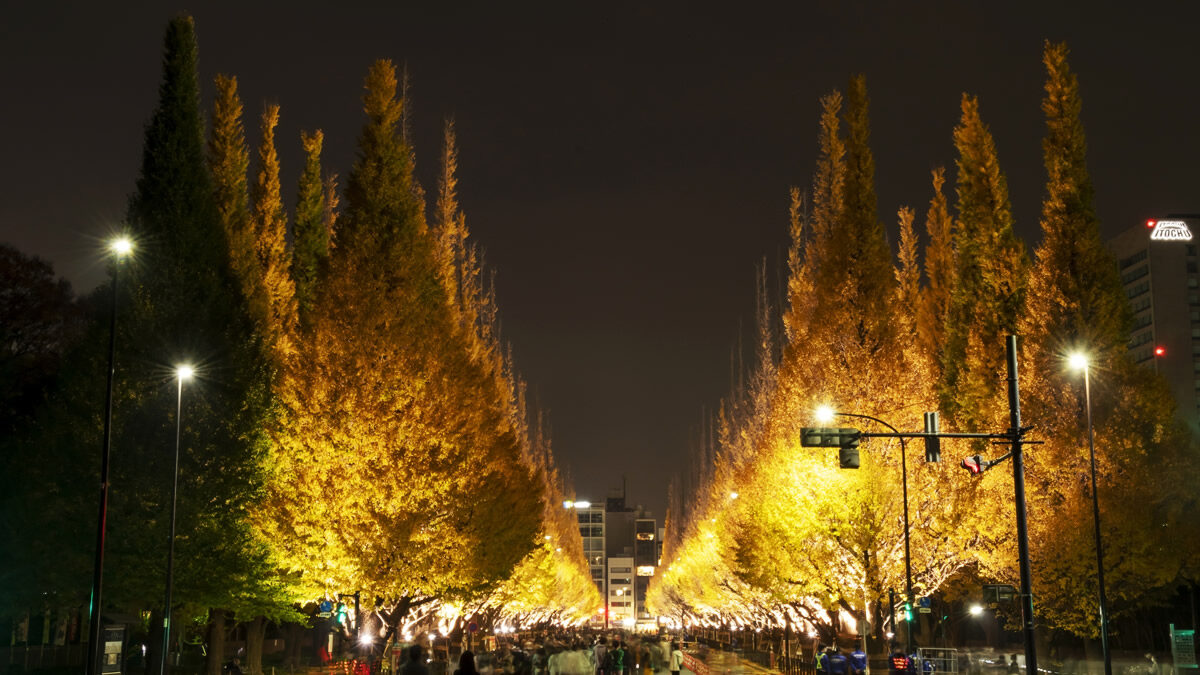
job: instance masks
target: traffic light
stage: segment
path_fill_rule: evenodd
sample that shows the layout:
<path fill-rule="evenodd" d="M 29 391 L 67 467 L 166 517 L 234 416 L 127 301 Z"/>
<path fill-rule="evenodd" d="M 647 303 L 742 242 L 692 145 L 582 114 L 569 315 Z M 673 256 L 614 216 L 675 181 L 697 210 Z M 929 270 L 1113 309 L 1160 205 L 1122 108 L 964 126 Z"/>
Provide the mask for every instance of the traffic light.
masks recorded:
<path fill-rule="evenodd" d="M 927 436 L 924 438 L 926 462 L 940 462 L 940 438 Z M 926 434 L 935 434 L 939 433 L 939 414 L 936 412 L 924 412 L 924 430 Z"/>
<path fill-rule="evenodd" d="M 801 431 L 801 447 L 848 447 L 851 443 L 857 447 L 861 432 L 857 429 L 851 428 L 827 428 L 823 427 L 817 428 L 804 427 Z"/>
<path fill-rule="evenodd" d="M 347 626 L 348 611 L 347 606 L 339 601 L 334 618 L 336 623 L 343 626 Z"/>
<path fill-rule="evenodd" d="M 858 446 L 860 440 L 856 435 L 853 439 L 848 441 L 848 445 L 843 445 L 839 450 L 839 460 L 840 468 L 845 469 L 858 469 L 860 466 L 860 458 Z"/>
<path fill-rule="evenodd" d="M 990 465 L 987 461 L 983 459 L 981 455 L 974 455 L 962 460 L 960 465 L 967 470 L 973 475 L 978 475 Z"/>
<path fill-rule="evenodd" d="M 853 428 L 812 428 L 806 427 L 801 429 L 801 447 L 839 447 L 839 466 L 844 469 L 857 469 L 860 465 L 860 459 L 858 447 L 861 436 L 860 430 Z"/>
<path fill-rule="evenodd" d="M 913 617 L 912 616 L 912 606 L 911 602 L 905 602 L 904 609 L 904 616 L 906 622 L 911 622 Z"/>

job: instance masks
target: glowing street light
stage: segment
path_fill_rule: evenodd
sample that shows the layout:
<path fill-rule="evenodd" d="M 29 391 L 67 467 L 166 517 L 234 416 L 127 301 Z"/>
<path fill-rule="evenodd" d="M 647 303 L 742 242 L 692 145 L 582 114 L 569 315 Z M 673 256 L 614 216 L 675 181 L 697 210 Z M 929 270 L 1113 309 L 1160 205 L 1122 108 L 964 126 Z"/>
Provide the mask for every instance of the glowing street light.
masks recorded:
<path fill-rule="evenodd" d="M 160 665 L 160 675 L 166 675 L 166 663 L 170 645 L 171 611 L 173 587 L 173 566 L 176 523 L 181 427 L 182 397 L 183 383 L 192 379 L 195 373 L 194 368 L 189 365 L 179 365 L 175 371 L 177 386 L 177 400 L 175 458 L 173 477 L 172 499 L 168 541 L 168 555 L 167 562 L 163 641 Z"/>
<path fill-rule="evenodd" d="M 101 670 L 101 659 L 102 589 L 109 479 L 109 464 L 111 452 L 111 429 L 115 367 L 116 329 L 118 302 L 118 280 L 121 263 L 133 250 L 133 242 L 128 236 L 121 236 L 110 241 L 107 248 L 113 256 L 112 275 L 112 296 L 110 314 L 110 334 L 100 475 L 98 520 L 90 610 L 87 664 L 86 675 L 98 675 Z"/>
<path fill-rule="evenodd" d="M 118 236 L 109 243 L 109 250 L 113 252 L 118 258 L 123 258 L 131 253 L 133 249 L 133 241 L 127 236 Z"/>
<path fill-rule="evenodd" d="M 1100 633 L 1105 675 L 1112 675 L 1112 668 L 1108 637 L 1107 606 L 1103 571 L 1103 556 L 1100 515 L 1098 500 L 1093 425 L 1090 398 L 1090 365 L 1088 357 L 1082 353 L 1077 352 L 1069 356 L 1069 364 L 1073 370 L 1081 370 L 1084 376 L 1086 417 L 1087 421 L 1095 537 L 1099 597 Z"/>
<path fill-rule="evenodd" d="M 983 606 L 979 604 L 973 604 L 969 607 L 968 611 L 971 616 L 979 616 L 983 614 L 984 610 Z"/>

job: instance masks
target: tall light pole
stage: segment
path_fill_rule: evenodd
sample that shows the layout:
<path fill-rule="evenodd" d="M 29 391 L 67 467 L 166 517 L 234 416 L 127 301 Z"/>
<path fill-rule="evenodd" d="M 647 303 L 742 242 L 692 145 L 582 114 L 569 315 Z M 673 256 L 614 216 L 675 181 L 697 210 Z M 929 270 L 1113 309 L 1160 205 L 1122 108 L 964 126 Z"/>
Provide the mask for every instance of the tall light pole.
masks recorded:
<path fill-rule="evenodd" d="M 115 369 L 116 328 L 118 300 L 118 280 L 121 261 L 133 251 L 133 242 L 129 237 L 122 236 L 110 241 L 108 249 L 113 255 L 112 274 L 112 301 L 110 317 L 110 334 L 100 476 L 100 492 L 96 544 L 94 556 L 94 569 L 89 617 L 89 629 L 87 667 L 87 675 L 98 675 L 101 670 L 102 639 L 102 588 L 109 478 L 109 467 L 111 444 L 111 426 Z"/>
<path fill-rule="evenodd" d="M 913 594 L 910 546 L 908 497 L 907 490 L 906 445 L 904 436 L 899 436 L 901 451 L 904 539 L 905 555 L 906 590 L 906 654 L 913 654 L 913 648 L 911 608 L 913 601 Z M 896 428 L 880 419 L 867 415 L 852 413 L 835 412 L 829 406 L 821 406 L 817 412 L 817 420 L 827 424 L 836 416 L 857 418 L 870 420 L 882 425 L 896 434 L 901 434 Z M 864 618 L 866 610 L 864 606 Z"/>
<path fill-rule="evenodd" d="M 1076 370 L 1082 370 L 1084 376 L 1085 392 L 1085 402 L 1088 436 L 1093 509 L 1099 597 L 1100 633 L 1105 675 L 1112 675 L 1111 657 L 1108 640 L 1107 606 L 1103 570 L 1103 556 L 1100 514 L 1098 503 L 1094 433 L 1090 400 L 1090 365 L 1088 357 L 1080 352 L 1070 355 L 1069 362 L 1071 367 Z"/>
<path fill-rule="evenodd" d="M 181 428 L 182 395 L 183 383 L 193 377 L 194 369 L 187 365 L 181 365 L 176 368 L 177 392 L 176 436 L 171 510 L 168 540 L 168 551 L 166 577 L 166 594 L 164 611 L 163 640 L 160 664 L 160 675 L 166 675 L 166 665 L 170 642 L 170 629 L 173 583 L 173 565 L 178 484 Z"/>

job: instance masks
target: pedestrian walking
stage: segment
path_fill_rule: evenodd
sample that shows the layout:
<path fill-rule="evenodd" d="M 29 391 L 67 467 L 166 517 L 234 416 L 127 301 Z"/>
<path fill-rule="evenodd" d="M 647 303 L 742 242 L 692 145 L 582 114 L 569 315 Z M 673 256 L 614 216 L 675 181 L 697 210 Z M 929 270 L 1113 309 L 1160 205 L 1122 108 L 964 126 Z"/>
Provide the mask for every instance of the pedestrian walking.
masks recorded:
<path fill-rule="evenodd" d="M 459 664 L 453 675 L 479 675 L 476 666 L 474 653 L 468 650 L 462 653 L 459 660 Z"/>
<path fill-rule="evenodd" d="M 621 642 L 618 640 L 613 642 L 613 647 L 610 651 L 610 660 L 612 664 L 612 668 L 611 675 L 624 675 L 625 667 L 625 661 L 626 653 Z"/>
<path fill-rule="evenodd" d="M 1015 653 L 1010 655 L 1010 660 L 1007 667 L 1007 675 L 1019 675 L 1020 671 L 1020 666 L 1018 662 L 1018 657 Z"/>
<path fill-rule="evenodd" d="M 827 657 L 826 670 L 827 668 L 827 675 L 848 675 L 849 667 L 849 659 L 840 650 L 835 647 L 831 647 Z"/>
<path fill-rule="evenodd" d="M 825 645 L 819 643 L 814 651 L 814 660 L 813 664 L 817 675 L 826 675 L 827 671 L 827 650 Z"/>
<path fill-rule="evenodd" d="M 861 646 L 856 646 L 849 656 L 850 672 L 854 675 L 865 675 L 867 667 L 868 659 L 867 654 L 861 650 Z"/>
<path fill-rule="evenodd" d="M 593 662 L 596 675 L 604 675 L 607 664 L 607 655 L 608 649 L 606 637 L 601 636 L 593 648 Z"/>
<path fill-rule="evenodd" d="M 539 646 L 534 654 L 532 658 L 532 663 L 533 675 L 546 675 L 548 664 L 548 655 L 545 646 Z"/>
<path fill-rule="evenodd" d="M 673 642 L 671 645 L 671 654 L 669 662 L 669 668 L 672 675 L 679 675 L 682 669 L 683 659 L 683 652 L 680 650 L 678 642 Z"/>
<path fill-rule="evenodd" d="M 400 671 L 400 675 L 429 675 L 429 670 L 425 662 L 423 650 L 419 644 L 413 644 L 408 651 L 408 659 Z"/>

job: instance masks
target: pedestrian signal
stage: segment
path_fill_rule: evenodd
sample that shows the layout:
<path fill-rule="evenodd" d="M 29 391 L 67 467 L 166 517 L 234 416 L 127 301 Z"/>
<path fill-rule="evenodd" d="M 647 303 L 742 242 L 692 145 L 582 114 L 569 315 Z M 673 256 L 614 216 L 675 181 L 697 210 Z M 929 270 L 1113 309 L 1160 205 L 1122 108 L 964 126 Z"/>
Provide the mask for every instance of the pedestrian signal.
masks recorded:
<path fill-rule="evenodd" d="M 983 459 L 981 455 L 974 455 L 962 460 L 960 464 L 963 468 L 967 469 L 972 475 L 977 475 L 990 466 L 990 463 Z"/>

